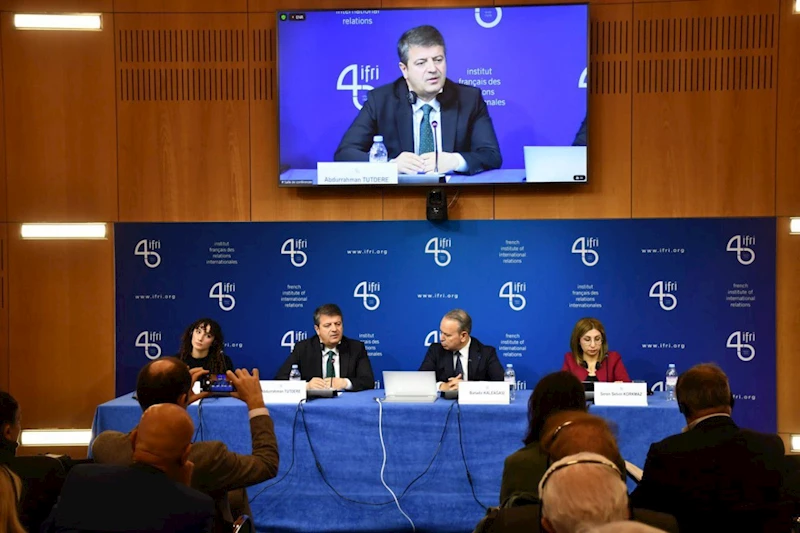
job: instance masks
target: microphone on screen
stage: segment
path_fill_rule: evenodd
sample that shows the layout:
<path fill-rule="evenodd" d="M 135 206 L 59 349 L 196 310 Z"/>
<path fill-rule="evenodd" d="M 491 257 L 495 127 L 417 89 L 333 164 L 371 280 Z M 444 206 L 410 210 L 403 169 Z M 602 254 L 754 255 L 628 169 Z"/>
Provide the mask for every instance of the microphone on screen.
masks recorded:
<path fill-rule="evenodd" d="M 434 170 L 437 175 L 439 171 L 438 168 L 438 155 L 437 136 L 437 132 L 438 122 L 434 120 L 431 124 L 433 131 L 434 155 L 435 153 L 435 166 Z"/>

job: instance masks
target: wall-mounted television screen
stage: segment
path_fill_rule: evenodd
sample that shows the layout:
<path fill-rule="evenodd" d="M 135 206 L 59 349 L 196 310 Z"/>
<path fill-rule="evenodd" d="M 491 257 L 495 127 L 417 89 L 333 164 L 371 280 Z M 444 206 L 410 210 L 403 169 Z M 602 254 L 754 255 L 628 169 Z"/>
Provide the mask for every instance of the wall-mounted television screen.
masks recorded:
<path fill-rule="evenodd" d="M 588 5 L 582 4 L 470 8 L 310 11 L 277 13 L 280 186 L 465 184 L 587 182 L 587 147 Z"/>

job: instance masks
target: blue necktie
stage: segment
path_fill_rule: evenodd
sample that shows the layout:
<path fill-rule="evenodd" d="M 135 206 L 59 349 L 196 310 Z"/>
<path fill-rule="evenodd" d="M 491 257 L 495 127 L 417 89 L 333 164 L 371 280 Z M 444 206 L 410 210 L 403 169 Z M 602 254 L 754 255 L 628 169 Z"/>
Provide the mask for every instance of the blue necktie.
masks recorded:
<path fill-rule="evenodd" d="M 434 151 L 433 131 L 430 122 L 430 114 L 433 109 L 431 105 L 426 104 L 421 107 L 423 113 L 423 117 L 420 124 L 420 132 L 419 155 L 429 153 Z"/>
<path fill-rule="evenodd" d="M 335 351 L 329 350 L 326 354 L 328 358 L 326 365 L 326 374 L 325 378 L 336 378 L 333 360 L 335 355 Z"/>
<path fill-rule="evenodd" d="M 455 358 L 455 363 L 454 367 L 455 367 L 454 377 L 461 375 L 462 380 L 463 378 L 463 367 L 461 363 L 459 352 L 460 351 L 455 351 L 454 354 Z"/>

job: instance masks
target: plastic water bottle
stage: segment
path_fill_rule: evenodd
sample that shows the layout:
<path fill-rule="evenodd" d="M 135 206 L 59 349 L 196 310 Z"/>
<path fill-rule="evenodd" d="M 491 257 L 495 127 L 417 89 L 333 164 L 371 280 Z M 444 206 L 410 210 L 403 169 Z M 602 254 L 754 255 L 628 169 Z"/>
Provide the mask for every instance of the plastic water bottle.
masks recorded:
<path fill-rule="evenodd" d="M 509 397 L 511 401 L 515 401 L 516 391 L 516 376 L 515 371 L 512 364 L 507 364 L 506 369 L 504 375 L 504 380 L 509 386 Z"/>
<path fill-rule="evenodd" d="M 373 138 L 373 144 L 370 150 L 369 155 L 369 162 L 373 162 L 384 163 L 388 162 L 388 153 L 386 148 L 383 142 L 383 135 L 375 135 Z"/>
<path fill-rule="evenodd" d="M 289 374 L 289 380 L 292 381 L 300 381 L 302 380 L 298 365 L 297 364 L 293 364 Z"/>
<path fill-rule="evenodd" d="M 665 380 L 665 389 L 667 393 L 667 399 L 671 401 L 675 400 L 675 395 L 674 393 L 677 382 L 678 376 L 674 363 L 670 363 L 667 370 Z"/>

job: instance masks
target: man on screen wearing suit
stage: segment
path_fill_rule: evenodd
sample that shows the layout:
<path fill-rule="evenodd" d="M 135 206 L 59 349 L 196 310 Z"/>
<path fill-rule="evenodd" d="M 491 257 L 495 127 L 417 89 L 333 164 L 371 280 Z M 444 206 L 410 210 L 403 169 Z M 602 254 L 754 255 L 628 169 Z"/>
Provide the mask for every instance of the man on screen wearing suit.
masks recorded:
<path fill-rule="evenodd" d="M 631 505 L 673 514 L 677 518 L 681 531 L 789 531 L 789 526 L 765 525 L 765 520 L 791 520 L 791 510 L 782 505 L 781 487 L 783 483 L 784 445 L 780 437 L 739 428 L 731 417 L 733 399 L 726 374 L 716 364 L 699 364 L 683 373 L 678 380 L 675 391 L 679 408 L 686 419 L 687 425 L 683 432 L 651 445 L 644 467 L 642 480 L 631 495 Z M 729 519 L 735 523 L 730 529 L 722 523 Z M 747 517 L 759 523 L 746 523 Z"/>
<path fill-rule="evenodd" d="M 399 173 L 412 174 L 437 171 L 444 174 L 456 172 L 470 175 L 501 167 L 502 159 L 493 125 L 480 89 L 448 81 L 445 44 L 441 33 L 432 26 L 424 25 L 406 31 L 399 40 L 397 45 L 402 77 L 393 82 L 370 91 L 360 112 L 343 137 L 334 155 L 334 161 L 368 161 L 374 135 L 382 135 L 391 162 L 397 163 Z M 438 162 L 435 154 L 438 150 Z"/>
<path fill-rule="evenodd" d="M 357 391 L 374 388 L 374 376 L 364 343 L 343 336 L 343 321 L 341 309 L 335 304 L 326 304 L 317 308 L 314 313 L 314 328 L 317 334 L 311 338 L 298 342 L 290 355 L 276 374 L 275 380 L 288 380 L 292 365 L 298 365 L 302 380 L 307 381 L 306 389 L 321 389 L 330 388 L 338 390 Z"/>
<path fill-rule="evenodd" d="M 455 309 L 446 313 L 440 323 L 440 343 L 435 343 L 430 346 L 419 371 L 435 371 L 438 390 L 456 390 L 461 381 L 504 381 L 504 371 L 499 361 L 494 347 L 483 345 L 477 338 L 471 337 L 472 319 L 464 310 Z"/>

